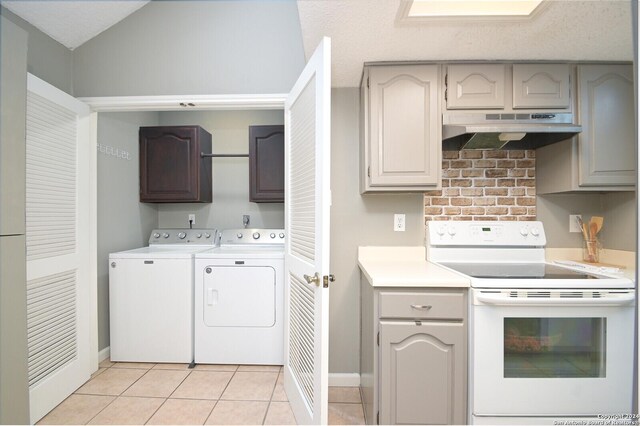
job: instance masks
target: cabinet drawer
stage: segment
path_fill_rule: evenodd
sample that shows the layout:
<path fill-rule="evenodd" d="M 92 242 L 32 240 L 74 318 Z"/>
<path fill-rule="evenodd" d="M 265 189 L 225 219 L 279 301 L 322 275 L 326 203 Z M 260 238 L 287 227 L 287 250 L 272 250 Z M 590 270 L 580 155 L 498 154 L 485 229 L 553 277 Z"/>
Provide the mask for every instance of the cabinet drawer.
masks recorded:
<path fill-rule="evenodd" d="M 466 308 L 464 294 L 461 292 L 389 292 L 381 291 L 379 302 L 379 318 L 444 319 L 464 319 L 464 315 Z"/>

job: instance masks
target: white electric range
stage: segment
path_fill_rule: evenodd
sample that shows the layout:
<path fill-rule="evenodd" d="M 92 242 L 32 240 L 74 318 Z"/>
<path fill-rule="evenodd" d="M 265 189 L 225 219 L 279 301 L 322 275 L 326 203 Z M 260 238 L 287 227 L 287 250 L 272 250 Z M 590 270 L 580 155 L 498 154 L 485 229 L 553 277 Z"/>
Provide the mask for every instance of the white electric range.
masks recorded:
<path fill-rule="evenodd" d="M 552 424 L 560 420 L 597 420 L 599 416 L 610 416 L 632 413 L 635 284 L 611 268 L 586 267 L 572 262 L 550 263 L 545 261 L 546 236 L 542 222 L 430 222 L 427 234 L 427 259 L 470 279 L 469 311 L 469 424 Z"/>

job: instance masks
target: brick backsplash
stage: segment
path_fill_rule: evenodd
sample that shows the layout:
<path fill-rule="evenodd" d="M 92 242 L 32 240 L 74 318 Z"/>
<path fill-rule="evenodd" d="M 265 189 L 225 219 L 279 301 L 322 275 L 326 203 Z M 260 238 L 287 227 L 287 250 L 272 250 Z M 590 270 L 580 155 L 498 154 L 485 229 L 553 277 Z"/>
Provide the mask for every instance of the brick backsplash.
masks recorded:
<path fill-rule="evenodd" d="M 444 151 L 442 165 L 442 190 L 426 191 L 424 194 L 425 220 L 536 220 L 535 173 L 535 150 L 463 150 L 461 151 Z"/>

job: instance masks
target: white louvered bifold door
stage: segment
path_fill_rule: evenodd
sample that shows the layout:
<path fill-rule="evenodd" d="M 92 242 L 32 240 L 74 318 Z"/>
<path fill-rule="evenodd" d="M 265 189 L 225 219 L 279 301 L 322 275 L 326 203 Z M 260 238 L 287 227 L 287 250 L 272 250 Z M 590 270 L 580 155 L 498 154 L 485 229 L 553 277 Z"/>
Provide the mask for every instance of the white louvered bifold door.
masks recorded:
<path fill-rule="evenodd" d="M 326 424 L 328 412 L 328 318 L 329 288 L 323 286 L 323 277 L 330 275 L 329 265 L 330 163 L 330 96 L 331 92 L 330 63 L 330 39 L 324 38 L 309 61 L 288 97 L 285 106 L 285 227 L 287 235 L 285 259 L 285 388 L 298 424 Z M 318 277 L 314 283 L 312 277 Z"/>
<path fill-rule="evenodd" d="M 33 424 L 68 396 L 90 377 L 89 348 L 89 288 L 91 256 L 89 244 L 90 232 L 90 216 L 89 160 L 91 151 L 89 135 L 89 108 L 81 102 L 30 74 L 28 80 L 26 134 L 26 228 L 28 364 L 30 395 L 30 418 Z"/>

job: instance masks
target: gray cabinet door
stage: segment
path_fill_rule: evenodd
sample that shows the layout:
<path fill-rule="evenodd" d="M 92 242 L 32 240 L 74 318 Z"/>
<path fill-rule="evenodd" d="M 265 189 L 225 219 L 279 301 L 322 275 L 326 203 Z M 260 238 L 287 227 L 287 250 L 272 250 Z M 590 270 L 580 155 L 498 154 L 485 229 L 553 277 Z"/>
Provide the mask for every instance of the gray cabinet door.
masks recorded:
<path fill-rule="evenodd" d="M 635 152 L 636 138 L 635 134 L 633 69 L 631 65 L 583 65 L 578 67 L 578 71 L 580 122 L 583 128 L 582 132 L 579 136 L 580 176 L 580 186 L 610 186 L 635 185 Z"/>
<path fill-rule="evenodd" d="M 414 322 L 396 322 L 380 321 L 380 424 L 462 424 L 466 423 L 465 386 L 464 328 L 463 323 L 431 322 L 418 325 Z"/>
<path fill-rule="evenodd" d="M 438 110 L 438 85 L 439 65 L 420 65 L 418 66 L 395 66 L 371 67 L 369 77 L 369 113 L 367 117 L 369 128 L 369 152 L 367 176 L 369 189 L 384 188 L 391 190 L 397 187 L 432 188 L 439 184 L 441 163 L 441 140 L 439 136 L 441 131 L 441 119 Z"/>
<path fill-rule="evenodd" d="M 570 109 L 570 69 L 569 64 L 513 64 L 513 109 Z"/>
<path fill-rule="evenodd" d="M 505 109 L 505 84 L 506 64 L 461 64 L 459 65 L 448 65 L 447 70 L 447 93 L 446 97 L 447 109 Z"/>

